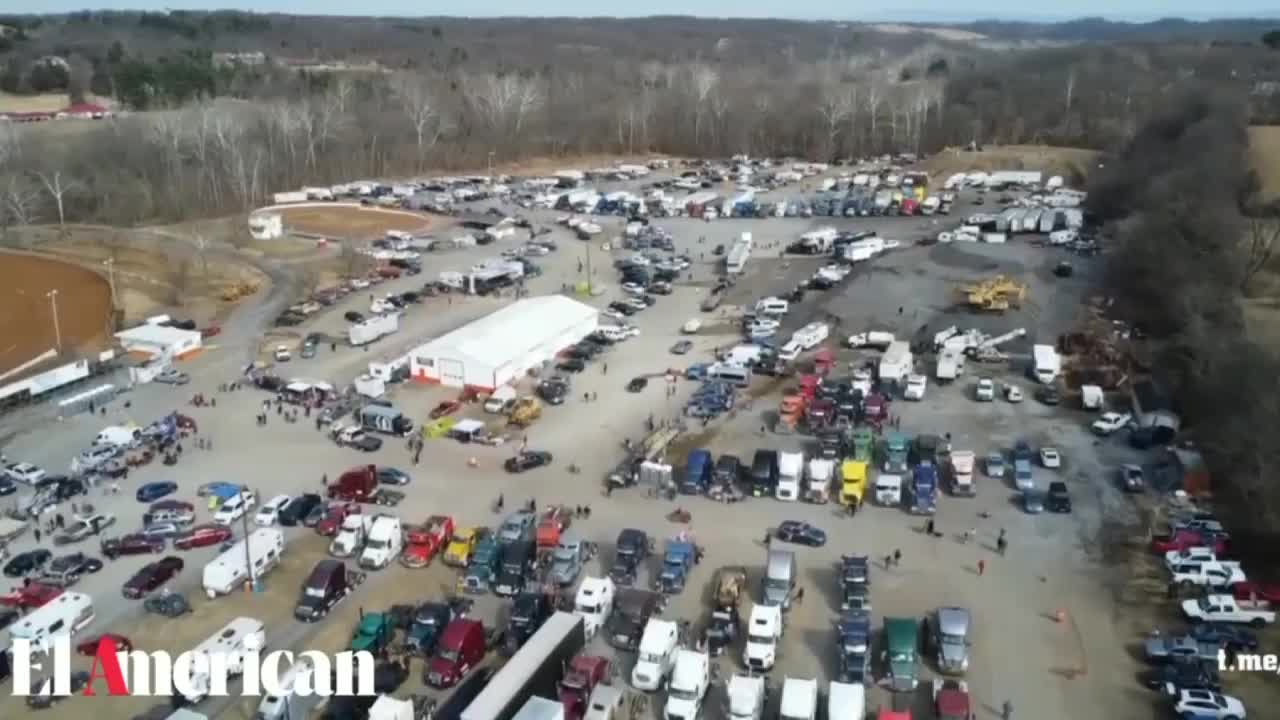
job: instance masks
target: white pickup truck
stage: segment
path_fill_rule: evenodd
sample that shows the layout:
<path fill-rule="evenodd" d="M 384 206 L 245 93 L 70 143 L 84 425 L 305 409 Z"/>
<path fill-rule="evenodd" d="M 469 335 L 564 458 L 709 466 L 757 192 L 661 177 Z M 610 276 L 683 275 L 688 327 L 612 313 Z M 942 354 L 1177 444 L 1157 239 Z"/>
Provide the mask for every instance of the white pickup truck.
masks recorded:
<path fill-rule="evenodd" d="M 1228 594 L 1211 594 L 1197 599 L 1184 601 L 1181 607 L 1185 616 L 1192 622 L 1216 622 L 1246 624 L 1258 628 L 1275 622 L 1276 614 L 1270 603 L 1263 601 L 1249 601 L 1239 600 Z"/>
<path fill-rule="evenodd" d="M 1172 576 L 1171 581 L 1182 586 L 1198 586 L 1216 588 L 1224 588 L 1239 582 L 1245 582 L 1247 578 L 1239 563 L 1234 561 L 1186 561 L 1168 566 Z"/>

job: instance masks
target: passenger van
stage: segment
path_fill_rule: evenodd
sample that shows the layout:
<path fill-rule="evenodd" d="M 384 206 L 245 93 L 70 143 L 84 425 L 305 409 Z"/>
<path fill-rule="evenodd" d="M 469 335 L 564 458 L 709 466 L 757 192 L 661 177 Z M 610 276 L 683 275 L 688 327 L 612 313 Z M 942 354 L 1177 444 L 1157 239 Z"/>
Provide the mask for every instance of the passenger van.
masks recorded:
<path fill-rule="evenodd" d="M 723 363 L 715 363 L 708 368 L 707 373 L 708 378 L 729 382 L 740 388 L 749 387 L 753 371 L 748 367 Z"/>
<path fill-rule="evenodd" d="M 34 645 L 50 640 L 54 636 L 60 634 L 73 635 L 87 626 L 96 618 L 91 596 L 81 593 L 65 592 L 13 624 L 8 629 L 11 639 L 27 639 Z"/>
<path fill-rule="evenodd" d="M 141 440 L 141 429 L 134 427 L 112 426 L 104 429 L 96 436 L 92 444 L 98 446 L 130 447 Z"/>
<path fill-rule="evenodd" d="M 789 608 L 796 583 L 796 561 L 794 552 L 788 550 L 772 549 L 767 553 L 765 572 L 762 581 L 762 602 L 766 605 L 780 606 L 785 609 Z"/>

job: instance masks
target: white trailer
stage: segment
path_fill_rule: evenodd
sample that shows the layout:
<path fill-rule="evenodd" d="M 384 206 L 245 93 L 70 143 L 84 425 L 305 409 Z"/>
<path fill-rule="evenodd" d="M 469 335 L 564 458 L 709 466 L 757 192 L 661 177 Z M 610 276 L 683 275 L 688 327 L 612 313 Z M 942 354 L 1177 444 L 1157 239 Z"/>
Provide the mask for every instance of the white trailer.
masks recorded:
<path fill-rule="evenodd" d="M 779 714 L 780 720 L 815 720 L 817 714 L 819 690 L 817 680 L 786 677 L 783 683 Z"/>
<path fill-rule="evenodd" d="M 237 617 L 194 649 L 191 654 L 208 658 L 219 656 L 226 665 L 229 676 L 236 676 L 244 673 L 244 655 L 251 651 L 261 651 L 265 646 L 265 626 L 261 621 L 247 617 Z M 208 695 L 210 688 L 209 663 L 205 662 L 203 668 L 192 666 L 190 680 L 191 694 L 184 694 L 184 698 L 191 704 L 198 703 Z"/>
<path fill-rule="evenodd" d="M 306 191 L 291 191 L 289 192 L 282 192 L 273 194 L 273 204 L 285 204 L 305 202 L 308 200 Z"/>
<path fill-rule="evenodd" d="M 309 658 L 301 654 L 280 680 L 281 695 L 266 695 L 259 704 L 254 720 L 288 720 L 309 717 L 312 710 L 318 706 L 322 698 L 311 692 L 302 695 L 298 690 L 300 681 L 305 679 L 308 688 L 314 687 L 314 679 L 315 667 Z"/>
<path fill-rule="evenodd" d="M 882 381 L 895 381 L 902 382 L 913 371 L 914 359 L 908 342 L 895 340 L 888 348 L 879 363 L 879 376 Z"/>
<path fill-rule="evenodd" d="M 252 578 L 256 580 L 270 571 L 279 563 L 284 547 L 284 534 L 279 528 L 258 528 L 206 565 L 202 574 L 202 585 L 210 598 L 230 593 L 250 580 L 250 565 L 252 565 Z"/>
<path fill-rule="evenodd" d="M 24 639 L 30 641 L 34 647 L 47 642 L 56 634 L 73 634 L 87 627 L 95 618 L 94 608 L 91 596 L 81 593 L 65 592 L 31 612 L 8 627 L 10 639 Z"/>
<path fill-rule="evenodd" d="M 372 316 L 360 322 L 352 324 L 349 328 L 348 337 L 350 344 L 357 347 L 368 344 L 380 338 L 398 331 L 399 325 L 399 313 L 388 313 L 386 314 Z"/>

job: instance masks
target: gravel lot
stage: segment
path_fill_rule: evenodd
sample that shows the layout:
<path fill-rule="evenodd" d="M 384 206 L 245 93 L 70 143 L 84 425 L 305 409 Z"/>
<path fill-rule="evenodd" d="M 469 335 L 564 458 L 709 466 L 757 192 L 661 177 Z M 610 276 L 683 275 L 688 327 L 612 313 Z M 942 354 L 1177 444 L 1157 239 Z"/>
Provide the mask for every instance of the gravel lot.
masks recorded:
<path fill-rule="evenodd" d="M 706 359 L 715 347 L 730 344 L 732 306 L 790 288 L 813 271 L 817 261 L 776 257 L 777 250 L 809 227 L 828 224 L 875 230 L 905 246 L 857 270 L 839 289 L 810 296 L 787 317 L 787 329 L 832 314 L 841 321 L 830 342 L 867 328 L 890 329 L 902 336 L 955 324 L 999 331 L 1024 325 L 1030 334 L 1013 352 L 1028 353 L 1031 339 L 1050 340 L 1072 323 L 1091 272 L 1083 267 L 1069 283 L 1052 277 L 1056 253 L 1019 240 L 1003 246 L 912 246 L 913 241 L 959 221 L 969 210 L 960 208 L 949 218 L 891 218 L 868 220 L 660 221 L 696 261 L 690 280 L 633 320 L 643 334 L 615 347 L 575 379 L 569 403 L 544 409 L 542 420 L 528 430 L 529 446 L 554 452 L 555 466 L 514 477 L 501 472 L 500 464 L 513 450 L 430 441 L 417 468 L 400 442 L 389 442 L 371 457 L 327 443 L 310 422 L 254 424 L 264 396 L 254 390 L 217 394 L 256 337 L 226 340 L 188 365 L 194 381 L 184 388 L 142 387 L 111 407 L 107 418 L 76 417 L 26 433 L 18 416 L 7 417 L 7 455 L 59 469 L 106 423 L 130 419 L 144 423 L 174 408 L 196 417 L 215 450 L 190 450 L 174 469 L 156 465 L 131 474 L 120 496 L 95 495 L 94 503 L 119 517 L 121 530 L 138 525 L 144 506 L 132 500 L 132 488 L 151 480 L 176 479 L 188 498 L 203 481 L 245 481 L 263 496 L 319 490 L 321 477 L 367 461 L 399 466 L 415 476 L 399 512 L 407 522 L 445 511 L 465 525 L 494 523 L 491 501 L 503 492 L 509 507 L 531 497 L 546 503 L 591 504 L 592 515 L 574 525 L 602 547 L 600 562 L 608 563 L 618 529 L 637 526 L 662 539 L 679 530 L 664 519 L 674 505 L 629 488 L 604 499 L 600 479 L 621 457 L 624 438 L 639 439 L 646 418 L 676 417 L 693 385 L 680 381 L 673 399 L 654 381 L 640 394 L 625 393 L 626 380 Z M 921 520 L 894 509 L 870 508 L 851 519 L 826 506 L 757 500 L 731 506 L 685 497 L 677 502 L 694 514 L 691 529 L 708 553 L 666 614 L 698 623 L 706 612 L 703 589 L 721 564 L 746 564 L 757 589 L 764 530 L 785 519 L 806 520 L 827 529 L 831 539 L 823 549 L 798 549 L 805 600 L 790 613 L 775 684 L 787 676 L 830 676 L 835 660 L 831 623 L 837 612 L 835 569 L 841 553 L 904 554 L 900 568 L 875 567 L 873 599 L 877 614 L 921 616 L 940 605 L 965 605 L 975 613 L 973 657 L 968 677 L 978 717 L 992 717 L 1006 698 L 1018 709 L 1015 718 L 1149 717 L 1152 698 L 1132 680 L 1138 666 L 1118 638 L 1128 638 L 1097 557 L 1101 526 L 1133 511 L 1112 485 L 1113 467 L 1131 458 L 1121 441 L 1096 441 L 1081 410 L 971 401 L 971 375 L 947 387 L 930 386 L 924 402 L 893 404 L 905 432 L 952 432 L 955 446 L 982 454 L 1020 440 L 1057 445 L 1066 459 L 1061 470 L 1036 469 L 1040 487 L 1060 476 L 1069 482 L 1076 508 L 1073 515 L 1023 515 L 1007 486 L 979 475 L 976 499 L 941 498 L 937 519 L 941 540 L 925 536 Z M 190 552 L 186 571 L 172 587 L 195 599 L 197 613 L 177 622 L 143 617 L 140 602 L 122 599 L 118 586 L 145 559 L 123 558 L 77 588 L 95 594 L 97 619 L 89 633 L 111 630 L 129 634 L 141 649 L 188 650 L 234 616 L 249 615 L 267 621 L 269 646 L 333 650 L 345 645 L 360 610 L 437 597 L 452 585 L 453 573 L 440 566 L 417 571 L 395 567 L 376 574 L 340 611 L 316 626 L 302 626 L 290 617 L 300 583 L 325 547 L 307 529 L 295 529 L 283 567 L 267 577 L 265 593 L 202 600 L 198 572 L 213 550 Z M 411 311 L 400 332 L 365 351 L 340 348 L 285 367 L 288 375 L 347 383 L 369 360 L 391 356 L 497 308 L 506 299 L 433 297 Z M 667 352 L 684 320 L 694 317 L 715 273 L 711 247 L 730 242 L 745 229 L 763 246 L 719 312 L 727 319 L 695 337 L 695 351 L 680 358 Z M 781 386 L 757 381 L 752 402 L 680 443 L 748 457 L 756 447 L 790 448 L 803 438 L 761 436 L 763 414 L 777 407 Z M 971 315 L 951 308 L 953 284 L 997 272 L 1015 274 L 1032 286 L 1031 303 L 1002 318 Z M 576 280 L 586 247 L 557 227 L 558 252 L 539 260 L 546 273 L 528 284 L 534 294 L 554 292 Z M 461 269 L 502 249 L 500 245 L 428 256 L 424 274 L 379 287 L 408 290 L 442 270 Z M 417 420 L 452 391 L 399 386 L 391 400 Z M 348 309 L 367 310 L 367 297 L 358 294 L 294 331 L 340 331 Z M 249 717 L 257 702 L 207 700 L 200 710 L 224 717 Z M 79 718 L 103 703 L 73 697 L 44 716 Z M 607 253 L 597 247 L 591 260 L 602 285 L 615 284 Z M 1017 364 L 984 370 L 999 381 L 1030 385 Z M 128 717 L 147 708 L 144 701 L 112 699 L 111 717 Z M 500 623 L 499 603 L 490 598 L 476 606 L 479 616 Z M 195 391 L 218 397 L 217 408 L 186 407 Z M 992 550 L 999 529 L 1007 529 L 1012 547 L 1002 559 Z M 913 703 L 920 717 L 933 717 L 924 683 Z M 0 718 L 22 715 L 17 699 L 0 698 Z M 977 544 L 960 544 L 956 536 L 970 526 L 979 530 Z M 603 307 L 619 293 L 611 288 L 592 302 Z M 726 678 L 740 652 L 719 660 Z M 871 705 L 892 702 L 887 692 L 875 690 Z M 595 403 L 583 403 L 583 392 L 600 393 Z M 859 356 L 841 349 L 841 366 Z M 33 547 L 29 534 L 13 550 Z M 629 675 L 631 658 L 619 660 Z"/>

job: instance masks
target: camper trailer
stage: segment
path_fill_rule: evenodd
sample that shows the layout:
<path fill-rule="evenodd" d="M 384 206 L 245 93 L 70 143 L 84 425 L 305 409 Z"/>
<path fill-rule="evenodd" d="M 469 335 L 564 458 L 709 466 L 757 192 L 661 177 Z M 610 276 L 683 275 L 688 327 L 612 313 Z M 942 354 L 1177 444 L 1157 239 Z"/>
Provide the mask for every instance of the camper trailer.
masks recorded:
<path fill-rule="evenodd" d="M 283 532 L 277 528 L 259 528 L 206 565 L 203 571 L 202 584 L 210 599 L 232 592 L 246 582 L 262 577 L 278 564 L 284 547 Z"/>
<path fill-rule="evenodd" d="M 64 592 L 8 627 L 11 639 L 23 639 L 31 641 L 33 645 L 37 645 L 58 634 L 65 633 L 74 634 L 89 625 L 95 619 L 94 608 L 91 596 L 82 593 Z"/>
<path fill-rule="evenodd" d="M 229 674 L 233 676 L 241 674 L 244 669 L 243 661 L 245 652 L 261 650 L 265 645 L 265 626 L 261 621 L 246 617 L 237 617 L 192 650 L 193 654 L 209 657 L 222 656 Z M 207 663 L 203 669 L 197 665 L 192 670 L 190 677 L 190 687 L 193 693 L 183 695 L 186 701 L 193 704 L 202 700 L 208 695 L 210 679 Z"/>

